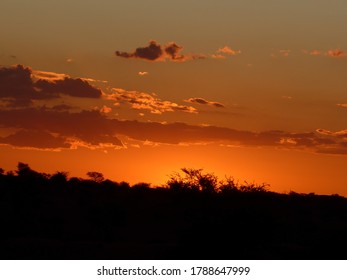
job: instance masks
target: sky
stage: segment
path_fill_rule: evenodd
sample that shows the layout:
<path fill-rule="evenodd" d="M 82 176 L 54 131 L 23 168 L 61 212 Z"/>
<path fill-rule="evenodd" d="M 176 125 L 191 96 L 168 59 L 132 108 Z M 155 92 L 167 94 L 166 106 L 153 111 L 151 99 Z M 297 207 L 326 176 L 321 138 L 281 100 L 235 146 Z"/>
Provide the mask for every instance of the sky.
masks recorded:
<path fill-rule="evenodd" d="M 0 16 L 0 167 L 13 171 L 19 161 L 27 163 L 35 170 L 45 172 L 68 171 L 71 176 L 86 177 L 87 171 L 97 171 L 116 181 L 147 182 L 157 185 L 165 183 L 169 175 L 183 167 L 200 168 L 221 177 L 232 176 L 241 182 L 269 183 L 272 191 L 347 195 L 347 81 L 346 77 L 347 57 L 346 16 L 347 2 L 342 0 L 323 1 L 319 0 L 268 0 L 258 4 L 248 0 L 189 1 L 77 0 L 1 0 Z"/>

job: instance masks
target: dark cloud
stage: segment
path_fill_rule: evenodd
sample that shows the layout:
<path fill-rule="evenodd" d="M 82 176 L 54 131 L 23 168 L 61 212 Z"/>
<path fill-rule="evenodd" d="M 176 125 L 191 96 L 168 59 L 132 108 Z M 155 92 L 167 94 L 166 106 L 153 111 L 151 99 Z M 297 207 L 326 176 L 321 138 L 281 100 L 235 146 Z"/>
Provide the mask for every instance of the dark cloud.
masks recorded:
<path fill-rule="evenodd" d="M 46 80 L 39 80 L 35 83 L 35 87 L 42 91 L 46 93 L 54 94 L 58 95 L 59 94 L 63 94 L 75 97 L 96 98 L 100 98 L 102 94 L 100 90 L 92 86 L 86 81 L 79 78 L 75 79 L 65 77 L 63 80 L 56 80 L 52 81 Z"/>
<path fill-rule="evenodd" d="M 318 152 L 347 155 L 347 132 L 344 130 L 336 132 L 332 132 L 325 130 L 320 130 L 316 132 L 300 133 L 291 133 L 283 131 L 272 131 L 256 132 L 237 130 L 223 127 L 190 125 L 183 123 L 176 123 L 164 124 L 156 122 L 123 121 L 115 119 L 110 119 L 98 111 L 84 111 L 73 113 L 66 111 L 55 111 L 44 108 L 26 108 L 28 109 L 0 110 L 0 126 L 4 128 L 18 129 L 18 133 L 2 138 L 0 142 L 22 147 L 25 146 L 45 148 L 51 148 L 76 147 L 80 146 L 94 148 L 113 147 L 111 148 L 124 147 L 118 137 L 125 136 L 131 139 L 145 142 L 148 141 L 158 143 L 174 144 L 187 143 L 217 143 L 225 145 L 254 146 L 270 146 L 288 149 L 308 150 Z"/>
<path fill-rule="evenodd" d="M 30 68 L 20 65 L 15 66 L 7 68 L 3 67 L 0 68 L 0 98 L 5 101 L 12 105 L 21 105 L 25 106 L 31 104 L 32 100 L 44 99 L 51 97 L 43 92 L 39 92 L 35 90 L 33 82 L 31 78 L 31 74 L 32 72 Z"/>
<path fill-rule="evenodd" d="M 49 110 L 46 108 L 25 108 L 27 109 L 4 110 L 0 110 L 0 126 L 4 127 L 20 129 L 28 131 L 44 131 L 61 138 L 65 139 L 65 142 L 72 144 L 78 142 L 96 146 L 106 142 L 117 146 L 122 146 L 121 142 L 114 134 L 114 130 L 109 120 L 105 118 L 97 111 L 83 111 L 76 113 L 71 113 L 67 111 L 57 111 Z M 55 148 L 59 148 L 63 146 L 58 146 Z M 31 147 L 33 146 L 31 142 Z"/>
<path fill-rule="evenodd" d="M 74 107 L 64 104 L 60 104 L 53 106 L 51 109 L 55 111 L 67 111 L 73 109 Z"/>
<path fill-rule="evenodd" d="M 121 57 L 128 58 L 140 58 L 144 59 L 151 60 L 151 61 L 156 60 L 161 57 L 163 53 L 162 48 L 161 46 L 154 41 L 149 41 L 149 46 L 145 47 L 140 47 L 136 49 L 133 53 L 122 52 L 116 51 L 116 55 Z"/>
<path fill-rule="evenodd" d="M 162 46 L 155 41 L 150 41 L 148 47 L 142 47 L 136 48 L 136 50 L 132 52 L 115 51 L 115 55 L 124 58 L 136 58 L 143 59 L 151 61 L 163 61 L 167 60 L 176 61 L 183 61 L 206 58 L 206 55 L 193 54 L 189 54 L 185 55 L 181 54 L 183 47 L 173 42 L 166 45 Z"/>
<path fill-rule="evenodd" d="M 43 149 L 66 148 L 70 146 L 68 143 L 66 143 L 64 138 L 60 137 L 56 137 L 49 133 L 44 131 L 36 130 L 21 130 L 17 132 L 6 137 L 0 137 L 0 143 L 5 144 L 9 144 L 13 146 L 22 147 L 29 147 Z"/>
<path fill-rule="evenodd" d="M 179 54 L 183 48 L 184 47 L 180 46 L 173 42 L 174 43 L 171 43 L 167 46 L 165 48 L 165 52 L 169 55 L 172 60 L 184 60 L 185 57 L 183 55 Z"/>
<path fill-rule="evenodd" d="M 208 105 L 220 108 L 225 108 L 225 107 L 222 103 L 211 101 L 206 100 L 202 98 L 190 98 L 184 101 L 191 103 L 195 103 L 204 105 Z"/>
<path fill-rule="evenodd" d="M 30 106 L 34 100 L 44 100 L 56 98 L 59 98 L 61 94 L 77 97 L 84 97 L 97 98 L 101 97 L 101 91 L 81 79 L 74 79 L 64 76 L 64 79 L 40 79 L 35 81 L 34 76 L 35 76 L 31 68 L 20 65 L 9 67 L 0 67 L 0 100 L 8 106 Z M 59 76 L 57 73 L 55 77 Z"/>

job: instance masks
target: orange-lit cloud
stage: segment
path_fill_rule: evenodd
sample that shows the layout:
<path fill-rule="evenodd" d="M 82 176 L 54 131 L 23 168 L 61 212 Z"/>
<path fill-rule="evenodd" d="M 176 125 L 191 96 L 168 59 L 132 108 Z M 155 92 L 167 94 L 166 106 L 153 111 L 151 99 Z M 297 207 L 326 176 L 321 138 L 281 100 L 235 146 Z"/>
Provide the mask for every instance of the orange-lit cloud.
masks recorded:
<path fill-rule="evenodd" d="M 105 113 L 106 114 L 111 112 L 112 110 L 113 109 L 109 107 L 104 105 L 100 110 L 101 113 Z"/>
<path fill-rule="evenodd" d="M 317 129 L 317 132 L 321 134 L 326 135 L 338 137 L 346 138 L 347 141 L 347 129 L 335 132 L 329 131 L 330 130 L 321 129 Z"/>
<path fill-rule="evenodd" d="M 345 57 L 347 56 L 347 52 L 342 51 L 342 50 L 338 48 L 336 49 L 332 49 L 327 51 L 326 54 L 327 56 L 332 57 Z"/>
<path fill-rule="evenodd" d="M 314 56 L 318 56 L 322 54 L 322 52 L 318 50 L 313 50 L 309 52 L 308 53 L 308 54 Z"/>
<path fill-rule="evenodd" d="M 65 78 L 69 78 L 69 76 L 65 74 L 52 72 L 43 71 L 33 70 L 31 68 L 27 67 L 27 69 L 29 69 L 31 73 L 31 78 L 32 76 L 33 80 L 39 80 L 41 79 L 51 81 L 61 80 Z M 17 65 L 17 68 L 21 66 L 22 65 Z"/>
<path fill-rule="evenodd" d="M 182 62 L 190 60 L 201 59 L 206 58 L 206 55 L 194 54 L 181 54 L 183 47 L 179 45 L 174 42 L 172 42 L 166 45 L 161 45 L 155 41 L 150 41 L 148 46 L 136 48 L 135 51 L 131 52 L 116 51 L 114 55 L 125 58 L 133 58 L 142 59 L 150 61 L 164 61 L 168 60 L 171 61 Z"/>
<path fill-rule="evenodd" d="M 323 55 L 333 58 L 345 57 L 347 56 L 347 52 L 342 51 L 340 48 L 335 48 L 337 49 L 330 49 L 325 52 L 324 52 L 317 50 L 307 51 L 305 50 L 302 52 L 308 55 L 317 56 L 325 56 Z"/>
<path fill-rule="evenodd" d="M 286 57 L 290 55 L 291 51 L 291 50 L 286 49 L 284 50 L 279 50 L 279 52 L 281 55 Z"/>
<path fill-rule="evenodd" d="M 235 55 L 239 54 L 242 52 L 239 50 L 234 50 L 227 46 L 222 47 L 224 48 L 219 48 L 217 51 L 218 54 Z"/>
<path fill-rule="evenodd" d="M 220 108 L 225 108 L 225 107 L 222 103 L 211 101 L 206 100 L 202 98 L 190 98 L 186 100 L 183 100 L 186 102 L 193 103 L 197 104 L 206 105 L 212 106 Z"/>
<path fill-rule="evenodd" d="M 226 56 L 225 56 L 221 54 L 213 54 L 212 53 L 211 58 L 216 59 L 226 59 Z"/>
<path fill-rule="evenodd" d="M 337 104 L 337 106 L 343 107 L 347 108 L 347 103 L 343 103 L 341 104 Z"/>
<path fill-rule="evenodd" d="M 138 72 L 139 77 L 140 76 L 144 76 L 149 75 L 149 73 L 145 71 L 142 71 Z"/>
<path fill-rule="evenodd" d="M 34 100 L 43 100 L 59 98 L 63 95 L 78 97 L 101 98 L 101 92 L 99 89 L 92 86 L 87 82 L 79 78 L 75 79 L 71 78 L 64 74 L 59 74 L 51 72 L 38 71 L 34 71 L 30 68 L 22 65 L 18 65 L 10 67 L 0 67 L 0 100 L 8 106 L 26 106 L 31 105 Z"/>
<path fill-rule="evenodd" d="M 106 95 L 105 99 L 113 100 L 117 103 L 128 103 L 134 109 L 138 109 L 147 110 L 154 114 L 161 114 L 164 112 L 169 112 L 180 111 L 190 113 L 197 113 L 197 110 L 193 107 L 189 106 L 179 105 L 176 103 L 169 101 L 163 101 L 156 96 L 156 94 L 151 94 L 143 92 L 133 91 L 129 91 L 122 89 L 117 88 L 113 88 L 111 94 Z"/>

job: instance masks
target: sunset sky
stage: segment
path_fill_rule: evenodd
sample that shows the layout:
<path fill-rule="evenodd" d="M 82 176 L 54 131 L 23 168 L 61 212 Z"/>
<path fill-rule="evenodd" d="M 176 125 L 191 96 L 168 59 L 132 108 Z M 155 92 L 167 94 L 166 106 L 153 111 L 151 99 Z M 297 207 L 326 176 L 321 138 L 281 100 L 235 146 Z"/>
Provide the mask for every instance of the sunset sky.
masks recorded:
<path fill-rule="evenodd" d="M 123 0 L 32 0 L 1 0 L 0 9 L 0 167 L 13 171 L 19 161 L 27 163 L 35 170 L 42 172 L 68 171 L 71 176 L 85 177 L 87 171 L 99 171 L 112 180 L 161 184 L 168 180 L 168 175 L 182 167 L 201 168 L 222 178 L 227 174 L 243 182 L 269 183 L 272 191 L 285 192 L 291 191 L 347 195 L 347 2 L 343 0 L 269 0 L 258 3 L 248 0 L 186 1 L 147 0 L 143 1 Z"/>

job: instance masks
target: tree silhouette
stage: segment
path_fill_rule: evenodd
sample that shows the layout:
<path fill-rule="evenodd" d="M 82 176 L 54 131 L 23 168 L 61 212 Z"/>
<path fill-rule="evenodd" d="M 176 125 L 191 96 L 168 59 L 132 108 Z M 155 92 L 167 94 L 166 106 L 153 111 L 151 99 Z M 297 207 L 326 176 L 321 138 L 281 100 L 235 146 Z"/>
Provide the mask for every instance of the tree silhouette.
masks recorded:
<path fill-rule="evenodd" d="M 32 171 L 28 164 L 22 162 L 18 162 L 17 167 L 17 168 L 16 172 L 18 176 L 23 176 L 28 175 L 33 173 L 33 169 Z"/>
<path fill-rule="evenodd" d="M 104 177 L 102 173 L 93 171 L 92 172 L 88 172 L 86 173 L 88 177 L 89 175 L 90 179 L 97 183 L 102 183 L 100 182 L 104 181 Z"/>

